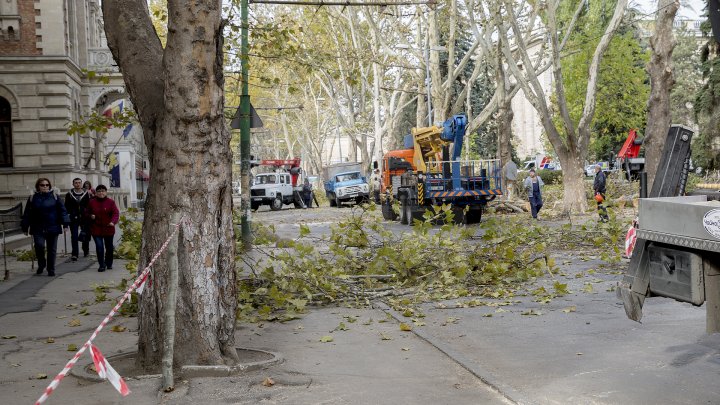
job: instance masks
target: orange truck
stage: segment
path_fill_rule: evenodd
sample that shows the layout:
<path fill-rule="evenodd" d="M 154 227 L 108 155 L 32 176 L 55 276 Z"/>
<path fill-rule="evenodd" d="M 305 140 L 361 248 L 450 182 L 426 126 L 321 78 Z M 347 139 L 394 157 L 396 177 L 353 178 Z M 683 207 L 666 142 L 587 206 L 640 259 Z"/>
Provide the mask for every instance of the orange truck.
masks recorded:
<path fill-rule="evenodd" d="M 381 196 L 383 217 L 387 220 L 399 220 L 403 224 L 412 225 L 414 219 L 421 220 L 425 211 L 435 206 L 450 205 L 455 215 L 455 222 L 469 224 L 480 222 L 483 209 L 487 203 L 501 194 L 500 173 L 499 160 L 460 160 L 467 120 L 465 115 L 456 115 L 439 126 L 433 126 L 425 128 L 413 128 L 410 135 L 406 136 L 405 149 L 389 151 L 383 158 Z M 394 208 L 395 202 L 399 203 L 399 215 Z"/>

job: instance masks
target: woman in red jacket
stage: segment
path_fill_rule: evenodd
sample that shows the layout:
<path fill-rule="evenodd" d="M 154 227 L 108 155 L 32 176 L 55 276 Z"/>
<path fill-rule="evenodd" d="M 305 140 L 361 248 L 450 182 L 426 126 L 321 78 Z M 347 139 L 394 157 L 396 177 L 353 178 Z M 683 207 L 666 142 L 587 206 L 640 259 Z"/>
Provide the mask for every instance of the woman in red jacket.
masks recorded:
<path fill-rule="evenodd" d="M 98 271 L 103 272 L 107 269 L 112 269 L 113 257 L 114 250 L 113 241 L 115 230 L 115 226 L 119 219 L 119 211 L 115 203 L 112 199 L 107 197 L 107 188 L 103 185 L 98 185 L 95 190 L 96 196 L 89 201 L 85 214 L 90 224 L 90 231 L 95 243 L 99 267 Z"/>

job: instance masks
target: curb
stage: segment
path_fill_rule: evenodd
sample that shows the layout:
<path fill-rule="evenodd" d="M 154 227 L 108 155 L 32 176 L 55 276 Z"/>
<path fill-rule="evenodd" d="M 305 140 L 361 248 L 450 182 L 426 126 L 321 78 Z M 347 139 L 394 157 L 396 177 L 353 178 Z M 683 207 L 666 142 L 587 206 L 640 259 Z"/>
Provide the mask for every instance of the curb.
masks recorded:
<path fill-rule="evenodd" d="M 464 356 L 454 350 L 448 345 L 421 330 L 417 328 L 412 328 L 411 332 L 447 356 L 483 382 L 492 388 L 509 401 L 519 405 L 534 405 L 535 403 L 526 398 L 527 397 L 510 386 L 500 381 L 499 378 L 478 364 L 468 359 Z M 376 308 L 391 316 L 398 322 L 403 322 L 406 320 L 399 313 L 388 306 L 385 302 L 379 301 L 375 301 L 371 304 Z"/>

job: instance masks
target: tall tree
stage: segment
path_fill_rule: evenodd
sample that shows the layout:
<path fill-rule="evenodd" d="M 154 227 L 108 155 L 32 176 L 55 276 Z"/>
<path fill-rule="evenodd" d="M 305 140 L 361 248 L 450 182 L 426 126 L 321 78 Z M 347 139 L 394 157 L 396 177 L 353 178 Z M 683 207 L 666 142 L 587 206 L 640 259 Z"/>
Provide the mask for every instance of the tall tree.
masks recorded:
<path fill-rule="evenodd" d="M 610 43 L 614 32 L 618 29 L 627 5 L 627 0 L 617 0 L 614 12 L 595 48 L 588 70 L 588 79 L 583 106 L 583 111 L 577 123 L 571 118 L 561 63 L 560 52 L 574 28 L 578 18 L 585 8 L 585 3 L 581 0 L 574 3 L 576 10 L 570 22 L 563 26 L 558 25 L 557 14 L 559 0 L 551 0 L 541 3 L 534 3 L 529 6 L 538 8 L 538 13 L 542 15 L 549 37 L 549 48 L 554 80 L 554 89 L 562 125 L 559 129 L 552 120 L 553 115 L 545 96 L 545 92 L 534 69 L 525 69 L 521 72 L 519 66 L 534 66 L 524 42 L 515 41 L 520 58 L 515 57 L 509 42 L 512 38 L 522 38 L 522 32 L 518 24 L 518 19 L 513 7 L 506 2 L 504 6 L 505 18 L 499 25 L 499 35 L 507 39 L 503 44 L 503 52 L 513 75 L 520 84 L 526 96 L 539 114 L 547 136 L 563 167 L 564 193 L 563 201 L 567 211 L 583 212 L 587 210 L 587 200 L 585 196 L 584 173 L 583 169 L 591 134 L 591 123 L 595 113 L 597 88 L 601 60 Z M 560 36 L 564 30 L 564 38 Z"/>
<path fill-rule="evenodd" d="M 151 182 L 145 210 L 141 264 L 147 263 L 171 231 L 170 215 L 176 212 L 184 216 L 178 239 L 178 262 L 179 280 L 175 340 L 175 364 L 220 364 L 237 361 L 234 342 L 236 300 L 235 249 L 232 222 L 231 167 L 230 137 L 223 114 L 223 25 L 221 21 L 221 2 L 168 0 L 167 43 L 163 48 L 151 20 L 146 0 L 115 0 L 102 3 L 108 45 L 124 77 L 127 89 L 143 129 L 151 165 Z M 164 320 L 161 315 L 166 302 L 168 267 L 162 259 L 153 267 L 153 284 L 140 299 L 138 363 L 147 366 L 160 363 L 162 357 Z"/>
<path fill-rule="evenodd" d="M 703 83 L 702 76 L 701 50 L 703 45 L 692 31 L 682 28 L 675 31 L 677 43 L 672 56 L 673 73 L 675 82 L 671 92 L 671 107 L 672 123 L 680 124 L 695 128 L 697 124 L 694 108 L 696 97 Z"/>
<path fill-rule="evenodd" d="M 613 160 L 610 156 L 617 152 L 626 138 L 629 129 L 644 129 L 647 112 L 646 101 L 649 95 L 648 77 L 645 67 L 648 60 L 648 53 L 641 47 L 639 28 L 633 23 L 637 18 L 633 9 L 628 9 L 621 25 L 615 33 L 601 62 L 597 90 L 597 105 L 595 115 L 591 123 L 591 136 L 587 160 Z M 598 39 L 603 33 L 607 19 L 611 17 L 613 10 L 602 7 L 593 6 L 578 18 L 578 28 L 566 45 L 568 50 L 561 59 L 563 75 L 566 81 L 566 93 L 571 119 L 577 123 L 583 112 L 586 89 L 585 84 L 588 80 L 588 67 Z M 574 10 L 568 7 L 562 12 L 560 19 L 571 20 Z M 556 115 L 553 120 L 556 126 L 561 125 L 561 117 Z"/>
<path fill-rule="evenodd" d="M 667 132 L 671 122 L 670 105 L 670 92 L 674 83 L 672 68 L 672 54 L 676 43 L 673 33 L 673 22 L 680 4 L 679 0 L 659 0 L 654 33 L 650 40 L 651 58 L 648 64 L 648 72 L 650 76 L 651 90 L 648 102 L 648 117 L 646 126 L 644 142 L 645 156 L 645 169 L 648 179 L 648 184 L 652 185 L 665 143 Z"/>
<path fill-rule="evenodd" d="M 720 169 L 720 57 L 720 44 L 709 34 L 711 29 L 709 19 L 703 23 L 701 27 L 706 37 L 709 37 L 701 52 L 702 72 L 704 83 L 697 95 L 695 109 L 700 129 L 698 136 L 693 138 L 692 151 L 692 157 L 695 164 L 707 170 L 715 170 Z"/>

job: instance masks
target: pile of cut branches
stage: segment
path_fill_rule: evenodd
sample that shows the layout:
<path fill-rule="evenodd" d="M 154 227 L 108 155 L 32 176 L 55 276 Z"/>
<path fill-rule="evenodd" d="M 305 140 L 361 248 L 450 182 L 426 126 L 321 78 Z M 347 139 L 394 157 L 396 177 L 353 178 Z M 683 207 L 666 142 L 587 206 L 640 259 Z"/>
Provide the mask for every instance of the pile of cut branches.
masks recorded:
<path fill-rule="evenodd" d="M 308 227 L 301 224 L 299 237 L 293 240 L 279 238 L 273 227 L 254 225 L 254 250 L 238 257 L 242 264 L 239 291 L 238 319 L 246 321 L 267 320 L 287 320 L 297 317 L 307 306 L 334 303 L 357 306 L 367 305 L 373 300 L 385 297 L 390 304 L 399 303 L 406 308 L 423 302 L 469 296 L 499 297 L 524 282 L 557 269 L 547 246 L 577 246 L 584 249 L 593 248 L 608 252 L 608 257 L 619 257 L 617 230 L 611 232 L 610 225 L 600 230 L 583 226 L 544 227 L 523 217 L 492 218 L 476 226 L 452 226 L 453 213 L 449 207 L 439 207 L 433 212 L 427 212 L 423 221 L 417 221 L 412 229 L 401 233 L 393 233 L 380 218 L 373 204 L 355 208 L 350 217 L 331 227 L 330 235 L 323 236 L 312 235 Z M 446 225 L 435 226 L 440 218 Z"/>

